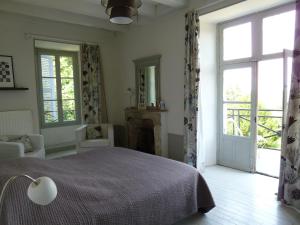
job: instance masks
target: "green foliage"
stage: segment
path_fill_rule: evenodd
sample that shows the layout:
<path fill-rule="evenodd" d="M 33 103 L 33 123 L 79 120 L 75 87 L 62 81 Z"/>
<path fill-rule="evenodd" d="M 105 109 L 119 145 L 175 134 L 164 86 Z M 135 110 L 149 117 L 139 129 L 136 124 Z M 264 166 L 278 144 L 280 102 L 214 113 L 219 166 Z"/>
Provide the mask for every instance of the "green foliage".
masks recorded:
<path fill-rule="evenodd" d="M 250 96 L 243 96 L 241 91 L 237 88 L 233 89 L 228 89 L 225 94 L 227 100 L 231 101 L 244 102 L 249 102 L 249 103 L 239 104 L 241 103 L 233 104 L 224 104 L 224 112 L 228 111 L 227 112 L 226 130 L 226 134 L 231 135 L 246 136 L 250 136 L 250 114 Z M 273 118 L 269 116 L 274 116 L 274 112 L 270 111 L 260 111 L 266 109 L 260 101 L 258 104 L 258 118 L 257 122 L 258 126 L 257 131 L 257 140 L 258 148 L 263 148 L 280 149 L 281 139 L 280 135 L 277 134 L 281 132 L 282 118 Z"/>
<path fill-rule="evenodd" d="M 73 64 L 72 57 L 60 57 L 60 63 L 61 83 L 62 94 L 63 104 L 63 120 L 66 121 L 72 121 L 76 120 L 75 105 L 75 93 L 74 89 L 73 68 Z"/>
<path fill-rule="evenodd" d="M 65 57 L 61 56 L 60 59 L 60 69 L 61 77 L 66 78 L 66 77 L 71 78 L 73 78 L 73 64 L 72 57 Z"/>
<path fill-rule="evenodd" d="M 73 62 L 72 57 L 62 56 L 59 57 L 60 63 L 60 76 L 62 103 L 63 121 L 76 121 L 75 98 L 74 80 L 73 75 Z M 44 101 L 45 123 L 55 123 L 59 121 L 58 114 L 58 103 L 56 95 L 56 91 L 57 88 L 55 84 L 57 78 L 43 78 L 43 89 L 44 87 L 43 93 L 44 97 L 46 96 L 52 101 Z M 55 91 L 55 96 L 52 96 L 53 88 Z M 45 88 L 51 89 L 49 95 L 48 92 L 50 91 Z M 55 82 L 54 82 L 50 79 L 55 79 Z M 54 73 L 55 75 L 55 70 Z"/>

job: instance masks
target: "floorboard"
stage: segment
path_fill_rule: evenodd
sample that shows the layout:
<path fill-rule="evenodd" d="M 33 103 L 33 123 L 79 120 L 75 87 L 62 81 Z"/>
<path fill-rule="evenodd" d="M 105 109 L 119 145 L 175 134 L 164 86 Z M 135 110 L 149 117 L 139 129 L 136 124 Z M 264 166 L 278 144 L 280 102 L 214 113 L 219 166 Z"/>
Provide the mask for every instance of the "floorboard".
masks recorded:
<path fill-rule="evenodd" d="M 294 210 L 283 205 L 276 201 L 276 195 L 278 184 L 278 179 L 273 178 L 257 174 L 252 174 L 220 166 L 207 167 L 203 175 L 209 186 L 213 195 L 216 205 L 216 207 L 208 213 L 204 215 L 195 215 L 177 223 L 174 225 L 300 225 L 300 214 Z"/>

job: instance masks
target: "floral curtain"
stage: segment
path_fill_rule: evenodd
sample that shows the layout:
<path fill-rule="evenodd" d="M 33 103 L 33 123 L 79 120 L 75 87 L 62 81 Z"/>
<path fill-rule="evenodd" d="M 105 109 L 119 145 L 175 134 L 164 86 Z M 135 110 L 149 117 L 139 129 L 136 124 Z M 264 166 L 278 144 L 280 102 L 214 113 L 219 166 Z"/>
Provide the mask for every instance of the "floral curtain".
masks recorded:
<path fill-rule="evenodd" d="M 285 203 L 294 207 L 300 210 L 300 1 L 297 1 L 296 6 L 296 18 L 295 41 L 295 48 L 293 56 L 293 68 L 292 79 L 289 102 L 288 106 L 287 121 L 287 127 L 284 131 L 283 136 L 283 140 L 281 162 L 280 180 L 279 184 L 278 199 Z"/>
<path fill-rule="evenodd" d="M 186 13 L 185 18 L 185 60 L 184 83 L 184 145 L 185 161 L 192 166 L 197 167 L 197 125 L 198 103 L 199 76 L 200 75 L 199 58 L 199 35 L 200 27 L 199 16 L 197 11 Z"/>
<path fill-rule="evenodd" d="M 106 107 L 103 78 L 101 71 L 100 50 L 99 46 L 95 45 L 81 44 L 81 66 L 82 74 L 81 78 L 82 96 L 82 104 L 83 122 L 86 124 L 98 124 L 102 122 L 107 122 L 107 116 Z"/>

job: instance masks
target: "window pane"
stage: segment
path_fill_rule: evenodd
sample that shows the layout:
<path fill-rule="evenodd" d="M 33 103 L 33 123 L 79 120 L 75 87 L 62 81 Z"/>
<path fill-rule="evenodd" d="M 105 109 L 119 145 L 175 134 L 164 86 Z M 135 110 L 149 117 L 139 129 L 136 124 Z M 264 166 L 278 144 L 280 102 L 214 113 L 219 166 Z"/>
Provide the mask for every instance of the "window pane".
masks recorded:
<path fill-rule="evenodd" d="M 260 61 L 258 64 L 258 109 L 274 109 L 272 110 L 282 109 L 283 97 L 283 59 L 275 59 L 271 60 Z"/>
<path fill-rule="evenodd" d="M 274 149 L 280 149 L 281 143 L 281 130 L 282 122 L 283 85 L 283 59 L 274 59 L 272 60 L 267 60 L 259 62 L 258 67 L 258 107 L 257 130 L 257 144 L 259 148 Z"/>
<path fill-rule="evenodd" d="M 44 101 L 44 109 L 45 123 L 51 123 L 58 122 L 58 108 L 57 101 Z"/>
<path fill-rule="evenodd" d="M 269 17 L 263 19 L 263 54 L 268 54 L 281 52 L 285 49 L 293 50 L 294 46 L 294 41 L 295 21 L 295 10 Z"/>
<path fill-rule="evenodd" d="M 56 75 L 55 58 L 55 56 L 49 55 L 41 55 L 41 67 L 42 77 L 55 77 Z"/>
<path fill-rule="evenodd" d="M 75 100 L 64 100 L 62 101 L 63 107 L 63 111 L 68 110 L 75 110 Z"/>
<path fill-rule="evenodd" d="M 251 22 L 231 27 L 224 29 L 223 34 L 223 43 L 224 47 L 223 52 L 223 59 L 225 60 L 229 60 L 243 58 L 251 57 L 252 55 L 252 44 L 251 39 L 252 37 Z"/>
<path fill-rule="evenodd" d="M 57 98 L 57 93 L 56 82 L 56 78 L 42 78 L 43 95 L 43 99 L 46 100 L 56 100 Z"/>
<path fill-rule="evenodd" d="M 75 111 L 64 111 L 63 115 L 64 121 L 75 121 L 76 119 L 76 115 Z"/>
<path fill-rule="evenodd" d="M 63 99 L 75 99 L 74 86 L 74 80 L 72 79 L 61 79 L 62 98 Z"/>
<path fill-rule="evenodd" d="M 75 105 L 75 100 L 64 100 L 62 101 L 63 109 L 63 115 L 64 121 L 74 121 L 76 120 Z"/>
<path fill-rule="evenodd" d="M 227 103 L 223 104 L 224 119 L 223 130 L 224 134 L 228 135 L 243 136 L 250 136 L 251 122 L 250 124 L 251 119 L 250 114 L 251 116 L 251 111 L 250 104 L 242 104 L 238 103 L 234 104 L 225 104 Z"/>
<path fill-rule="evenodd" d="M 73 76 L 73 61 L 72 57 L 62 56 L 60 56 L 60 73 L 61 77 L 67 77 L 72 78 Z"/>
<path fill-rule="evenodd" d="M 257 144 L 259 148 L 272 149 L 277 149 L 279 150 L 281 146 L 281 141 L 282 119 L 282 111 L 280 110 L 264 109 L 259 109 L 258 111 L 257 126 Z"/>
<path fill-rule="evenodd" d="M 223 79 L 223 100 L 226 101 L 231 101 L 250 102 L 251 100 L 251 72 L 252 74 L 251 68 L 237 68 L 239 69 L 234 69 L 224 70 Z"/>

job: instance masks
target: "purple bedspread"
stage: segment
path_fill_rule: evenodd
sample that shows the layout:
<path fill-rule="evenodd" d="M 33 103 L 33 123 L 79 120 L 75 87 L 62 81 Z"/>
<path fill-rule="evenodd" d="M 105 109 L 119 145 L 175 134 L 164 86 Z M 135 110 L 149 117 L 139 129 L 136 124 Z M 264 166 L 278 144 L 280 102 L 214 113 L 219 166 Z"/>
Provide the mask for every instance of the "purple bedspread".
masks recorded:
<path fill-rule="evenodd" d="M 164 158 L 122 148 L 113 148 L 106 147 L 85 153 L 59 159 L 46 161 L 27 158 L 9 161 L 0 161 L 0 189 L 10 176 L 21 174 L 27 174 L 36 178 L 42 176 L 49 176 L 57 183 L 58 195 L 55 201 L 47 206 L 37 206 L 27 198 L 26 193 L 29 181 L 21 178 L 10 186 L 5 199 L 0 225 L 170 225 L 184 218 L 197 212 L 206 212 L 214 207 L 214 202 L 206 183 L 197 170 L 185 164 Z"/>

